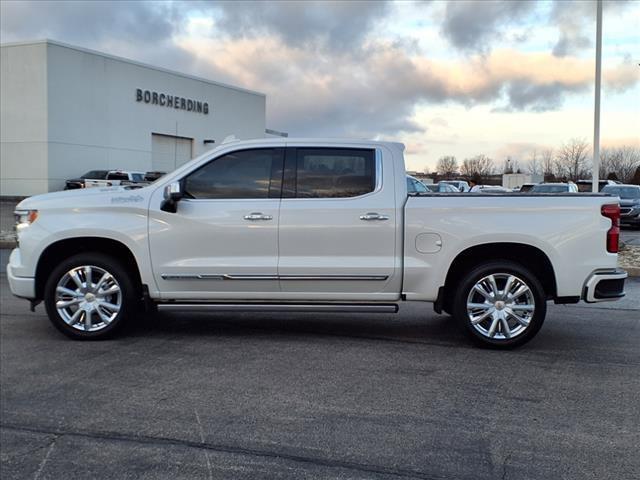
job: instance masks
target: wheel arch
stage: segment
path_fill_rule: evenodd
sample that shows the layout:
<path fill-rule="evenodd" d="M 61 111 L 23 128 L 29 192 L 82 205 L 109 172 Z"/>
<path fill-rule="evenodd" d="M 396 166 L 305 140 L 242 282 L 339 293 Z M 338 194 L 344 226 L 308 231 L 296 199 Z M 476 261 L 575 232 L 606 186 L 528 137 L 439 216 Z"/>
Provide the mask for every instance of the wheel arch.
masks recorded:
<path fill-rule="evenodd" d="M 52 271 L 61 261 L 79 253 L 90 252 L 97 252 L 114 257 L 131 273 L 134 284 L 142 288 L 142 281 L 139 266 L 133 253 L 128 246 L 121 242 L 110 238 L 85 236 L 63 239 L 56 241 L 45 248 L 40 256 L 36 267 L 35 284 L 36 299 L 40 300 L 44 298 L 44 291 L 47 280 Z"/>
<path fill-rule="evenodd" d="M 440 310 L 451 311 L 451 293 L 465 273 L 479 264 L 494 260 L 508 260 L 518 263 L 532 271 L 540 281 L 547 299 L 555 299 L 557 295 L 556 275 L 549 257 L 540 249 L 531 245 L 512 242 L 498 242 L 476 245 L 468 248 L 459 253 L 451 263 L 447 273 L 444 286 L 440 287 L 438 298 L 436 302 L 436 311 Z"/>

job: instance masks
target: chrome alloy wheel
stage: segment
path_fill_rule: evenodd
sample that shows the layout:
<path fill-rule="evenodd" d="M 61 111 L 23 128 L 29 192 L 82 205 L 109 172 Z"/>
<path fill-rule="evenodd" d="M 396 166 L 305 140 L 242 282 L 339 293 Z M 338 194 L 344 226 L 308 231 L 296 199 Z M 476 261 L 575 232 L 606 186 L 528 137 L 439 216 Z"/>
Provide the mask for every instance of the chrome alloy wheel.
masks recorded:
<path fill-rule="evenodd" d="M 101 330 L 108 326 L 116 317 L 122 306 L 122 294 L 120 286 L 113 275 L 99 267 L 86 265 L 73 268 L 63 275 L 56 287 L 56 299 L 55 306 L 60 317 L 69 325 L 78 330 L 91 332 Z"/>
<path fill-rule="evenodd" d="M 493 339 L 502 340 L 514 338 L 526 331 L 535 313 L 535 297 L 530 287 L 521 279 L 514 275 L 506 273 L 495 273 L 481 278 L 472 288 L 467 299 L 467 314 L 472 326 L 483 336 Z"/>

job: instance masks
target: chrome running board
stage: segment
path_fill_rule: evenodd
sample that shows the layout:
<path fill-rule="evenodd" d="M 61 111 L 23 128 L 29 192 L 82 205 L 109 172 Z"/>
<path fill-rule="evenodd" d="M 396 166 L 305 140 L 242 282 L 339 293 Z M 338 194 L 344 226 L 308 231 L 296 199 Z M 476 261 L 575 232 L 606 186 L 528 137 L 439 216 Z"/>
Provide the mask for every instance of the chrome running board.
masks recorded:
<path fill-rule="evenodd" d="M 398 313 L 398 304 L 375 304 L 327 303 L 210 303 L 157 303 L 158 310 L 167 311 L 203 311 L 226 312 L 338 312 L 361 313 Z"/>

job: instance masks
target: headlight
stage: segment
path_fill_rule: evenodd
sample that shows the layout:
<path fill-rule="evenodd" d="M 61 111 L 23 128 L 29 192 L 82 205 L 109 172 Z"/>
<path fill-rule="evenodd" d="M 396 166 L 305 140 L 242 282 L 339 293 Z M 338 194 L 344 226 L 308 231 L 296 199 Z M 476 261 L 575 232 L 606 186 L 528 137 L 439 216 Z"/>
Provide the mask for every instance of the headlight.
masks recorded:
<path fill-rule="evenodd" d="M 38 217 L 38 210 L 31 209 L 29 210 L 15 210 L 14 214 L 15 218 L 15 222 L 16 228 L 23 226 L 27 226 L 36 221 Z"/>

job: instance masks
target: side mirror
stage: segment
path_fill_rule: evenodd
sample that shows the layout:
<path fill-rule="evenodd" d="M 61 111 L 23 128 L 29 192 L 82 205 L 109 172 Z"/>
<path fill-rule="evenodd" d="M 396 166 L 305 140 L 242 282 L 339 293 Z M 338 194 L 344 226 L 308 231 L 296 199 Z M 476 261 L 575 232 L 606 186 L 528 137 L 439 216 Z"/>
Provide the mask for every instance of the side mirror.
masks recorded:
<path fill-rule="evenodd" d="M 160 207 L 161 210 L 166 212 L 173 213 L 177 213 L 177 203 L 183 196 L 182 182 L 173 182 L 166 186 L 164 190 L 164 199 Z"/>

